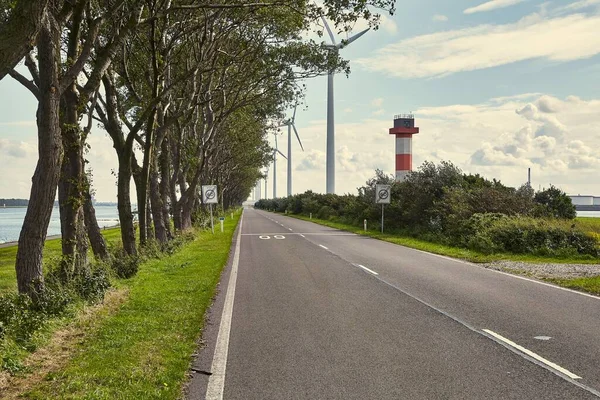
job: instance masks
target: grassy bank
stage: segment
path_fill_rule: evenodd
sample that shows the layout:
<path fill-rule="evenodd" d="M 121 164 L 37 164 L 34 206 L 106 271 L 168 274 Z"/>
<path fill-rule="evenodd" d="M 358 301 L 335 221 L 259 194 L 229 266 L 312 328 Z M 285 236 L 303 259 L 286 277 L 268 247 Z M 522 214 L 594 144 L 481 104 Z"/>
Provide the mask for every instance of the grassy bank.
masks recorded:
<path fill-rule="evenodd" d="M 17 251 L 17 245 L 0 248 L 0 294 L 12 291 L 16 291 L 17 286 L 16 283 L 15 262 Z M 51 239 L 46 241 L 43 254 L 43 258 L 47 263 L 47 261 L 61 256 L 61 239 Z M 103 236 L 104 236 L 109 244 L 120 241 L 120 228 L 110 228 L 102 231 Z"/>
<path fill-rule="evenodd" d="M 143 263 L 136 277 L 121 282 L 120 289 L 129 293 L 114 313 L 100 314 L 93 318 L 96 327 L 76 345 L 70 358 L 63 367 L 49 372 L 24 394 L 24 398 L 37 399 L 59 398 L 64 399 L 175 399 L 179 397 L 188 369 L 191 355 L 195 350 L 202 326 L 205 311 L 210 304 L 223 267 L 227 259 L 234 230 L 240 216 L 237 212 L 234 220 L 226 218 L 224 234 L 217 229 L 215 235 L 203 231 L 196 240 L 185 245 L 173 255 Z"/>
<path fill-rule="evenodd" d="M 519 261 L 535 263 L 566 263 L 597 264 L 598 260 L 583 256 L 581 257 L 552 257 L 532 255 L 504 253 L 485 254 L 467 249 L 435 243 L 415 238 L 410 236 L 393 233 L 382 233 L 378 231 L 370 230 L 365 231 L 361 228 L 340 222 L 307 217 L 302 215 L 291 214 L 287 214 L 287 216 L 316 223 L 334 228 L 343 230 L 416 249 L 450 257 L 457 258 L 476 263 L 483 263 L 504 260 Z M 590 232 L 596 232 L 600 227 L 600 221 L 594 221 L 598 218 L 582 218 L 582 223 L 587 227 Z M 579 217 L 576 222 L 580 223 Z"/>

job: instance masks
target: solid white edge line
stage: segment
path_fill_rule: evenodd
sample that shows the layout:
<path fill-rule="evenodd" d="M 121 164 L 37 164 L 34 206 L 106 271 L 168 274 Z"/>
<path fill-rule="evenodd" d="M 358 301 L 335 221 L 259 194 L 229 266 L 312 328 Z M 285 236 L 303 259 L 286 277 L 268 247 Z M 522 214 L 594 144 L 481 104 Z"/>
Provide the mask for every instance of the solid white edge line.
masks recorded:
<path fill-rule="evenodd" d="M 320 244 L 318 245 L 324 249 L 328 250 L 329 249 L 325 246 Z"/>
<path fill-rule="evenodd" d="M 533 352 L 504 337 L 488 329 L 482 329 L 482 331 L 487 333 L 510 346 L 531 357 L 553 369 L 567 376 L 572 379 L 581 379 L 581 377 L 552 362 Z"/>
<path fill-rule="evenodd" d="M 211 373 L 208 382 L 205 399 L 210 400 L 221 400 L 223 397 L 226 369 L 231 326 L 236 284 L 240 255 L 242 225 L 243 223 L 243 211 L 242 213 L 239 225 L 235 251 L 223 309 L 220 324 L 216 345 L 211 367 Z"/>
<path fill-rule="evenodd" d="M 366 271 L 374 275 L 379 275 L 378 273 L 360 264 L 354 264 Z"/>
<path fill-rule="evenodd" d="M 464 264 L 472 266 L 503 275 L 514 278 L 557 289 L 568 292 L 591 298 L 598 300 L 600 300 L 600 296 L 596 296 L 588 293 L 582 292 L 567 288 L 561 287 L 556 285 L 541 281 L 510 273 L 489 268 L 484 267 L 475 263 L 450 257 L 425 251 L 408 247 L 409 246 L 397 245 L 416 252 L 417 252 L 440 258 L 458 263 Z M 388 243 L 393 244 L 395 243 L 385 242 Z"/>

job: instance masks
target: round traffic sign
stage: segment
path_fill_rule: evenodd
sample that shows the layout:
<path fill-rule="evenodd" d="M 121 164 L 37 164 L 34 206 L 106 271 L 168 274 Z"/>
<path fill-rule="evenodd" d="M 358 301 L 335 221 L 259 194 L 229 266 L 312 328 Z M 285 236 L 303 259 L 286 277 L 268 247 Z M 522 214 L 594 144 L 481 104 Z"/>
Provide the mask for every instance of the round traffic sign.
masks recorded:
<path fill-rule="evenodd" d="M 214 189 L 208 189 L 207 191 L 206 189 L 205 196 L 207 200 L 209 200 L 213 199 L 215 197 L 216 193 Z"/>
<path fill-rule="evenodd" d="M 378 195 L 380 199 L 387 199 L 389 197 L 389 193 L 388 189 L 381 189 L 380 191 L 379 189 Z"/>

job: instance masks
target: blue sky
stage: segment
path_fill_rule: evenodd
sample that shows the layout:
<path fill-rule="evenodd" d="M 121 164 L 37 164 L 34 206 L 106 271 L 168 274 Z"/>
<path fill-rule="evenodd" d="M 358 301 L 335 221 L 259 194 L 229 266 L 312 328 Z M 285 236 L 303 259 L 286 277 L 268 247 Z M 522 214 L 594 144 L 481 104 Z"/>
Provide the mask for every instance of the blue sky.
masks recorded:
<path fill-rule="evenodd" d="M 413 111 L 421 131 L 413 140 L 413 168 L 425 161 L 450 160 L 466 172 L 479 173 L 514 186 L 524 183 L 530 166 L 534 188 L 556 185 L 573 194 L 600 194 L 598 171 L 600 164 L 600 0 L 563 1 L 519 0 L 421 0 L 398 2 L 396 15 L 383 18 L 381 29 L 368 33 L 342 51 L 342 55 L 351 61 L 352 72 L 349 78 L 338 74 L 335 79 L 336 121 L 336 192 L 353 192 L 379 168 L 394 173 L 394 140 L 386 131 L 393 125 L 393 114 Z M 0 197 L 27 197 L 36 157 L 35 104 L 30 94 L 6 78 L 0 85 Z M 326 77 L 320 77 L 307 82 L 306 104 L 297 112 L 296 123 L 306 151 L 302 153 L 297 143 L 293 143 L 293 192 L 325 191 L 325 155 Z M 90 139 L 92 149 L 88 157 L 95 172 L 94 183 L 100 200 L 109 201 L 116 199 L 115 179 L 105 165 L 117 165 L 110 141 L 102 131 L 95 130 Z M 286 194 L 286 161 L 280 158 L 277 167 L 278 195 Z M 280 151 L 287 152 L 287 130 L 279 140 Z M 268 197 L 272 195 L 272 166 L 268 180 Z"/>

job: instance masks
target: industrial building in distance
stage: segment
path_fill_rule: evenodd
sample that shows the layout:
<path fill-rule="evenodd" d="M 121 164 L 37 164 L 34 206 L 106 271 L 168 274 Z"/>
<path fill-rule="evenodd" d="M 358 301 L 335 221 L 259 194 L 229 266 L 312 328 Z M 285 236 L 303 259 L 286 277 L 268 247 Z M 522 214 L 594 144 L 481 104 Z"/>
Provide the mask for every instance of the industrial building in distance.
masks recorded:
<path fill-rule="evenodd" d="M 569 195 L 573 203 L 576 207 L 576 211 L 600 211 L 600 196 L 586 195 Z"/>

